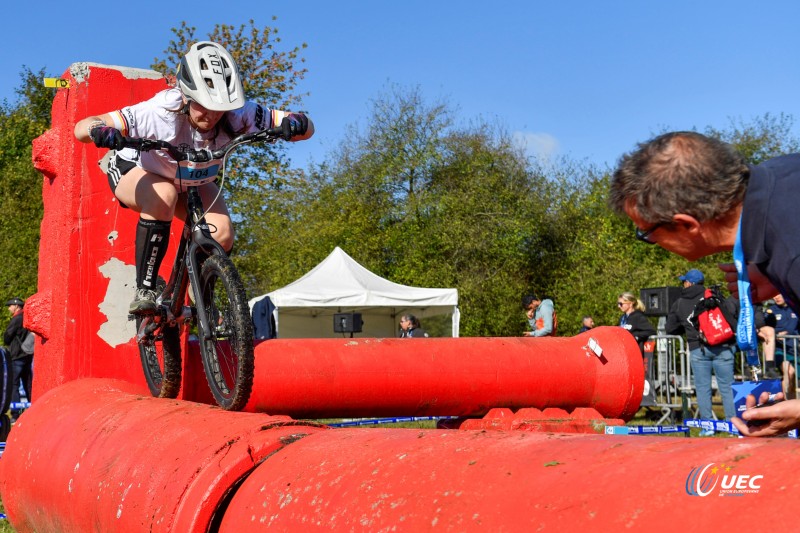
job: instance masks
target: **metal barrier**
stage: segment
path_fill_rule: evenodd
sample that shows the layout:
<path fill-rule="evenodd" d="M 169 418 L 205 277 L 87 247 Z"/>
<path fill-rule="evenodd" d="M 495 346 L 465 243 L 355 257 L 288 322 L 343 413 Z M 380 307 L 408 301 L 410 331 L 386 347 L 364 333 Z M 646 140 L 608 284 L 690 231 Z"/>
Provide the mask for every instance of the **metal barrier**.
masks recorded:
<path fill-rule="evenodd" d="M 776 362 L 780 355 L 784 362 L 786 363 L 787 345 L 794 361 L 789 363 L 793 366 L 794 372 L 794 376 L 790 387 L 786 387 L 786 380 L 784 375 L 784 391 L 788 399 L 796 398 L 796 392 L 798 388 L 798 356 L 800 353 L 800 335 L 778 335 L 776 338 Z M 779 367 L 782 372 L 784 370 Z"/>
<path fill-rule="evenodd" d="M 683 421 L 693 418 L 696 410 L 695 391 L 691 366 L 690 352 L 683 336 L 669 335 L 655 335 L 648 339 L 654 341 L 653 360 L 647 377 L 654 392 L 651 396 L 652 400 L 649 404 L 643 402 L 642 407 L 660 409 L 660 417 L 656 423 L 660 425 L 667 421 L 674 422 L 675 411 L 680 411 Z M 792 364 L 794 368 L 793 382 L 787 388 L 784 381 L 784 391 L 788 398 L 796 397 L 796 392 L 800 384 L 800 375 L 798 375 L 798 361 L 800 353 L 800 335 L 776 336 L 776 361 L 787 353 L 787 348 L 795 354 Z M 735 348 L 737 355 L 735 362 L 735 381 L 749 380 L 744 353 Z M 765 369 L 763 346 L 760 345 L 762 376 Z M 715 389 L 716 375 L 712 379 L 712 385 Z"/>
<path fill-rule="evenodd" d="M 785 355 L 787 352 L 787 347 L 796 354 L 800 353 L 800 335 L 781 335 L 776 337 L 776 347 L 775 356 L 776 364 L 779 359 L 785 360 Z M 737 355 L 735 373 L 735 378 L 739 380 L 746 380 L 751 378 L 746 370 L 747 366 L 744 353 L 737 350 Z M 784 380 L 784 393 L 786 393 L 788 398 L 794 398 L 800 381 L 798 379 L 798 365 L 797 356 L 795 355 L 793 364 L 794 374 L 793 382 L 790 387 L 786 387 L 786 380 Z M 759 346 L 759 350 L 761 369 L 762 378 L 766 370 L 765 357 L 763 351 L 763 342 Z M 778 366 L 779 371 L 783 372 L 782 365 Z"/>
<path fill-rule="evenodd" d="M 681 410 L 683 418 L 688 418 L 691 406 L 691 398 L 694 391 L 691 379 L 691 370 L 689 354 L 683 337 L 675 335 L 656 335 L 649 338 L 654 344 L 650 366 L 646 371 L 651 388 L 650 403 L 643 402 L 642 407 L 654 408 L 660 410 L 660 417 L 655 424 L 660 425 L 668 420 L 672 421 L 676 410 Z"/>

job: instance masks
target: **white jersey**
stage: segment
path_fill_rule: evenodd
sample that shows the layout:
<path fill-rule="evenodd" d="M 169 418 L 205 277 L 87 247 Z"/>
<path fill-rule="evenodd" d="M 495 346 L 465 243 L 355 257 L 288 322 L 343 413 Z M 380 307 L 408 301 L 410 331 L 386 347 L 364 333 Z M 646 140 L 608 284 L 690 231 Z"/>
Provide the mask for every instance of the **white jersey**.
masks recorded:
<path fill-rule="evenodd" d="M 219 127 L 204 133 L 197 131 L 189 122 L 188 115 L 179 111 L 183 107 L 182 92 L 177 88 L 171 88 L 158 93 L 150 99 L 111 113 L 114 125 L 125 136 L 166 141 L 178 147 L 182 151 L 189 149 L 218 149 L 230 141 L 231 137 Z M 181 166 L 165 151 L 155 150 L 141 153 L 131 147 L 116 152 L 119 157 L 133 163 L 147 171 L 175 181 L 177 185 L 199 185 L 213 181 L 220 172 L 221 159 L 202 164 L 202 171 L 193 172 Z M 252 132 L 274 127 L 287 114 L 281 111 L 267 109 L 248 100 L 242 108 L 225 113 L 232 130 L 238 134 Z"/>

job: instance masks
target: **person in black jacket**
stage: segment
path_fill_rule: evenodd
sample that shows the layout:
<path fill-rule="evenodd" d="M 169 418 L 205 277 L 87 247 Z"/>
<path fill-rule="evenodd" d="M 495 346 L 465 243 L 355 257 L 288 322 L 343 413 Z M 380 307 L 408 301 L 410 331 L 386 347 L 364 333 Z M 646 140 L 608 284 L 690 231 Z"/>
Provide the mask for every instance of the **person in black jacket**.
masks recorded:
<path fill-rule="evenodd" d="M 24 301 L 19 298 L 13 298 L 5 302 L 12 317 L 2 337 L 11 363 L 12 376 L 11 387 L 11 402 L 20 402 L 20 383 L 21 383 L 28 401 L 31 400 L 33 354 L 27 354 L 22 349 L 22 344 L 29 331 L 23 327 L 23 313 Z"/>
<path fill-rule="evenodd" d="M 692 269 L 679 277 L 683 284 L 680 297 L 672 306 L 667 317 L 665 328 L 666 333 L 672 335 L 685 334 L 690 354 L 691 369 L 694 376 L 697 402 L 701 419 L 713 420 L 712 405 L 712 372 L 716 376 L 718 388 L 722 401 L 726 419 L 736 416 L 732 387 L 734 376 L 734 351 L 735 337 L 729 341 L 715 346 L 707 346 L 701 341 L 698 330 L 690 318 L 694 314 L 696 305 L 705 296 L 704 273 L 696 269 Z M 735 303 L 727 300 L 723 304 L 723 314 L 728 322 L 735 328 Z M 710 436 L 714 434 L 714 430 L 703 430 L 700 436 Z"/>
<path fill-rule="evenodd" d="M 617 297 L 617 306 L 624 313 L 620 318 L 619 325 L 631 333 L 634 337 L 639 345 L 643 357 L 644 355 L 644 342 L 651 336 L 656 335 L 656 330 L 644 313 L 644 304 L 632 293 L 626 292 Z"/>
<path fill-rule="evenodd" d="M 429 335 L 421 326 L 419 319 L 415 316 L 411 314 L 405 314 L 400 317 L 401 338 L 418 338 L 429 337 Z"/>

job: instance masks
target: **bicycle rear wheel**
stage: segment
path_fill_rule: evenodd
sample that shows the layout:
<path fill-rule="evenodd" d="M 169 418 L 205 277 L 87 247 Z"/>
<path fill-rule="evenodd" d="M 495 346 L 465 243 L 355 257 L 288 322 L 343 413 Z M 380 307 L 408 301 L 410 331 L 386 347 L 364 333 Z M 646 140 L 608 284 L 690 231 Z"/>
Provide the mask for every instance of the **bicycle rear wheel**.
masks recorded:
<path fill-rule="evenodd" d="M 146 381 L 152 395 L 161 398 L 176 398 L 179 392 L 181 384 L 181 362 L 180 335 L 178 326 L 157 326 L 145 336 L 142 342 L 138 344 L 143 369 Z M 136 317 L 137 332 L 139 331 L 143 320 L 151 321 L 153 317 Z"/>
<path fill-rule="evenodd" d="M 9 409 L 12 397 L 13 375 L 11 360 L 8 353 L 4 348 L 0 348 L 0 413 L 6 413 Z"/>
<path fill-rule="evenodd" d="M 195 290 L 196 305 L 204 310 L 207 323 L 202 322 L 199 312 L 197 326 L 204 369 L 212 393 L 219 406 L 226 410 L 239 411 L 246 405 L 252 389 L 254 362 L 253 332 L 248 303 L 240 276 L 229 258 L 219 255 L 213 255 L 206 260 L 201 269 L 201 286 Z"/>

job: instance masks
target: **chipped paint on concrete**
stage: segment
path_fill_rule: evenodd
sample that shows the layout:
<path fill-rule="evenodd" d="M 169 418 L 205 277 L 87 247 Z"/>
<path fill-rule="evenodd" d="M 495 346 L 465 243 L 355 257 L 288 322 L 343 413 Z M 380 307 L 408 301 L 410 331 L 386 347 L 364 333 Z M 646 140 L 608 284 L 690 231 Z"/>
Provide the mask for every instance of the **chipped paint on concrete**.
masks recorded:
<path fill-rule="evenodd" d="M 159 73 L 153 70 L 111 65 L 106 65 L 90 62 L 77 62 L 70 65 L 69 69 L 70 73 L 77 82 L 85 82 L 89 77 L 91 68 L 100 68 L 120 71 L 127 79 L 135 80 L 136 79 L 158 79 L 164 77 Z"/>
<path fill-rule="evenodd" d="M 98 305 L 99 311 L 106 316 L 107 321 L 99 325 L 98 336 L 112 347 L 127 343 L 135 336 L 135 322 L 128 320 L 128 306 L 134 295 L 135 287 L 135 266 L 126 264 L 116 258 L 112 258 L 99 268 L 100 273 L 109 281 L 104 300 Z"/>

